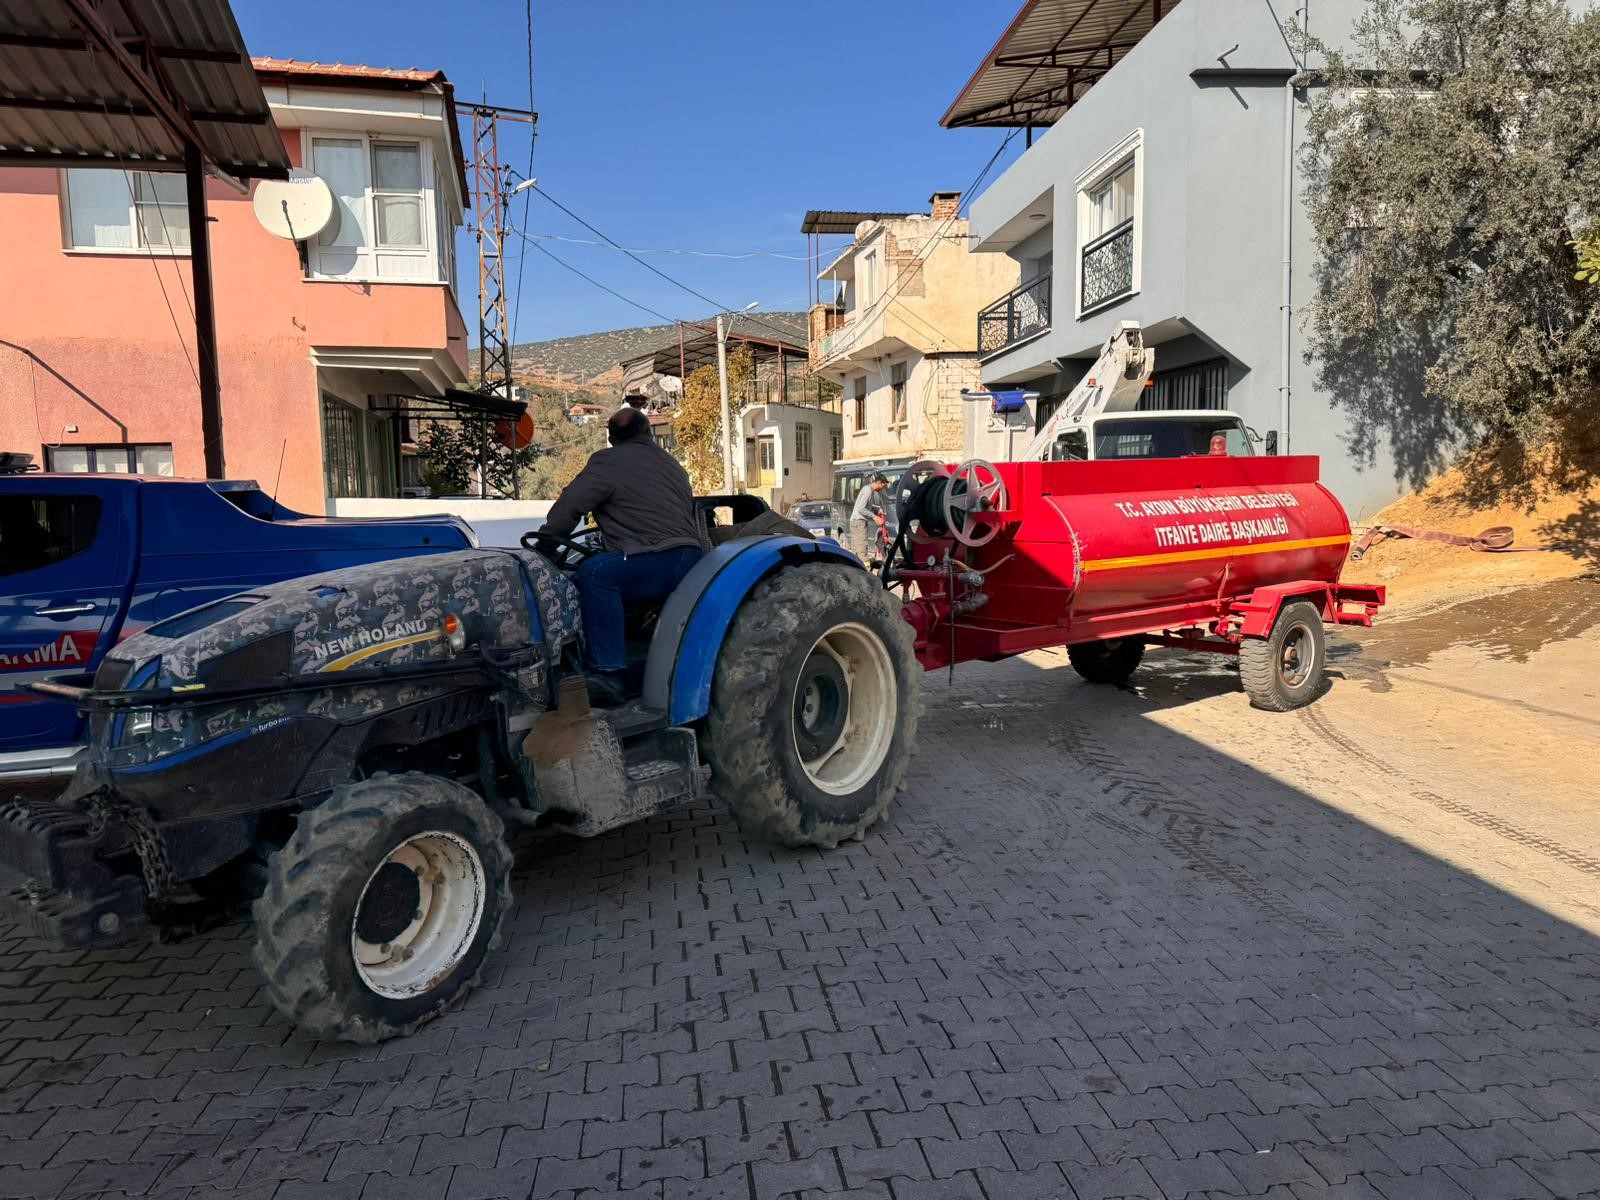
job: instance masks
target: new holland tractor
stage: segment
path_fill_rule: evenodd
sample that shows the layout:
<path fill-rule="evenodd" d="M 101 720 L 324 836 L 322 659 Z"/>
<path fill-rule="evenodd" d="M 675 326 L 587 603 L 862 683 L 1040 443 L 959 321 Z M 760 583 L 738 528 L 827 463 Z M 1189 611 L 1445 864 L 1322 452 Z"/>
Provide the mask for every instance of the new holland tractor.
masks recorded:
<path fill-rule="evenodd" d="M 212 603 L 154 626 L 116 646 L 91 681 L 37 685 L 90 713 L 90 748 L 62 798 L 0 806 L 0 895 L 11 915 L 58 944 L 106 948 L 173 931 L 226 907 L 227 898 L 253 895 L 254 957 L 274 1005 L 310 1034 L 365 1043 L 405 1033 L 461 1002 L 479 976 L 510 904 L 507 825 L 555 826 L 586 837 L 693 800 L 705 787 L 702 763 L 744 827 L 785 845 L 830 847 L 861 836 L 886 813 L 910 754 L 919 711 L 913 632 L 879 582 L 833 542 L 794 536 L 739 536 L 712 549 L 659 610 L 629 613 L 636 699 L 610 710 L 591 709 L 579 660 L 580 608 L 571 573 L 596 539 L 527 537 L 528 549 L 471 549 L 309 575 Z M 751 529 L 774 523 L 759 502 L 740 496 Z"/>

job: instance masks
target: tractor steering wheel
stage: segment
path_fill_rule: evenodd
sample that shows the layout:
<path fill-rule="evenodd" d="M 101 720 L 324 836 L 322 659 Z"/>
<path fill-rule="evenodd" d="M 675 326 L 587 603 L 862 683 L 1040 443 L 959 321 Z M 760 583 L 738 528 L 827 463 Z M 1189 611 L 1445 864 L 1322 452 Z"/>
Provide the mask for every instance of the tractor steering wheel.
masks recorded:
<path fill-rule="evenodd" d="M 560 535 L 536 530 L 523 534 L 520 540 L 523 547 L 541 554 L 559 569 L 574 570 L 583 560 L 600 552 L 600 548 L 595 542 L 595 534 L 587 533 L 574 536 Z"/>

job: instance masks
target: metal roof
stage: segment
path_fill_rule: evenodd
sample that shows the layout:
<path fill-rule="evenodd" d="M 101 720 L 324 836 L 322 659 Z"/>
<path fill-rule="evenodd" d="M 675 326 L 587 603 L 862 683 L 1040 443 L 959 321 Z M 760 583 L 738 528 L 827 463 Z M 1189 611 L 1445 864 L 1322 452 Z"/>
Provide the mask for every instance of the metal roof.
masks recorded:
<path fill-rule="evenodd" d="M 128 0 L 122 5 L 95 5 L 86 0 L 11 0 L 0 6 L 0 165 L 107 166 L 122 161 L 157 170 L 182 171 L 186 138 L 173 127 L 188 124 L 206 159 L 236 179 L 286 177 L 290 163 L 227 0 Z"/>
<path fill-rule="evenodd" d="M 864 220 L 883 220 L 903 218 L 912 214 L 904 211 L 887 212 L 842 210 L 808 210 L 804 217 L 800 231 L 804 234 L 853 234 L 857 226 Z"/>
<path fill-rule="evenodd" d="M 621 363 L 626 380 L 647 379 L 655 374 L 679 376 L 680 368 L 686 376 L 701 367 L 715 365 L 717 361 L 717 341 L 714 329 L 707 329 L 685 323 L 685 330 L 696 330 L 696 334 L 686 336 L 682 344 L 675 340 L 654 350 L 637 355 Z M 777 360 L 781 354 L 786 362 L 807 362 L 809 348 L 803 344 L 731 330 L 725 335 L 728 347 L 748 346 L 756 363 Z"/>
<path fill-rule="evenodd" d="M 408 91 L 436 90 L 443 95 L 447 129 L 464 206 L 470 206 L 471 195 L 452 84 L 440 69 L 374 67 L 364 64 L 325 63 L 304 60 L 255 57 L 251 61 L 259 78 L 268 83 L 316 83 L 333 86 L 385 88 Z"/>
<path fill-rule="evenodd" d="M 940 120 L 943 127 L 1012 127 L 1053 124 L 1099 78 L 1118 63 L 1180 0 L 1028 0 Z"/>

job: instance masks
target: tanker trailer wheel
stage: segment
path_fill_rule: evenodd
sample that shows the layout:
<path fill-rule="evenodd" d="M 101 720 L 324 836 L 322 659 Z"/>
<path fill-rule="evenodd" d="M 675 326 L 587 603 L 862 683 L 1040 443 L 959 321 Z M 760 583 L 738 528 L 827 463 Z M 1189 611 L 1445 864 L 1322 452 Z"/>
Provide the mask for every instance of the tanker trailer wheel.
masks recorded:
<path fill-rule="evenodd" d="M 1117 639 L 1107 639 L 1071 645 L 1066 648 L 1071 666 L 1087 682 L 1103 684 L 1119 684 L 1125 682 L 1140 665 L 1144 652 L 1144 639 L 1135 636 Z"/>
<path fill-rule="evenodd" d="M 268 862 L 268 885 L 253 907 L 256 940 L 253 956 L 274 1006 L 302 1029 L 320 1039 L 370 1043 L 408 1033 L 459 1004 L 477 982 L 510 904 L 511 857 L 501 821 L 475 793 L 455 782 L 423 773 L 371 777 L 336 789 L 325 802 L 302 813 L 292 839 Z"/>
<path fill-rule="evenodd" d="M 1322 690 L 1326 671 L 1326 637 L 1318 605 L 1305 601 L 1297 601 L 1282 607 L 1268 636 L 1264 639 L 1246 638 L 1240 648 L 1240 663 L 1243 686 L 1253 706 L 1269 711 L 1284 712 L 1303 706 L 1316 698 Z"/>
<path fill-rule="evenodd" d="M 912 628 L 901 617 L 899 603 L 867 572 L 850 566 L 813 564 L 790 568 L 756 586 L 735 615 L 718 657 L 704 741 L 714 791 L 725 799 L 743 828 L 785 845 L 832 847 L 847 839 L 858 839 L 887 813 L 911 755 L 920 708 L 920 667 L 914 656 Z"/>

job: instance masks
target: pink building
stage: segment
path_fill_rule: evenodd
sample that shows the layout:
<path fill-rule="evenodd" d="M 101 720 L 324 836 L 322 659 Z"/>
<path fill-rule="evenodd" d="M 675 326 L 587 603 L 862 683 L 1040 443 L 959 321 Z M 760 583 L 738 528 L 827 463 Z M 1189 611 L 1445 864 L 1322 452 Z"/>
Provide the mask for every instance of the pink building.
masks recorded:
<path fill-rule="evenodd" d="M 318 236 L 300 244 L 270 235 L 256 219 L 250 198 L 213 179 L 208 186 L 226 473 L 272 486 L 291 507 L 319 512 L 332 497 L 395 495 L 413 468 L 396 397 L 435 397 L 465 381 L 467 339 L 456 295 L 454 243 L 466 202 L 465 175 L 450 84 L 441 73 L 256 58 L 253 63 L 292 164 L 316 171 L 336 196 L 334 217 Z M 204 475 L 183 174 L 0 167 L 0 223 L 8 244 L 0 296 L 0 450 L 29 452 L 50 469 Z"/>

